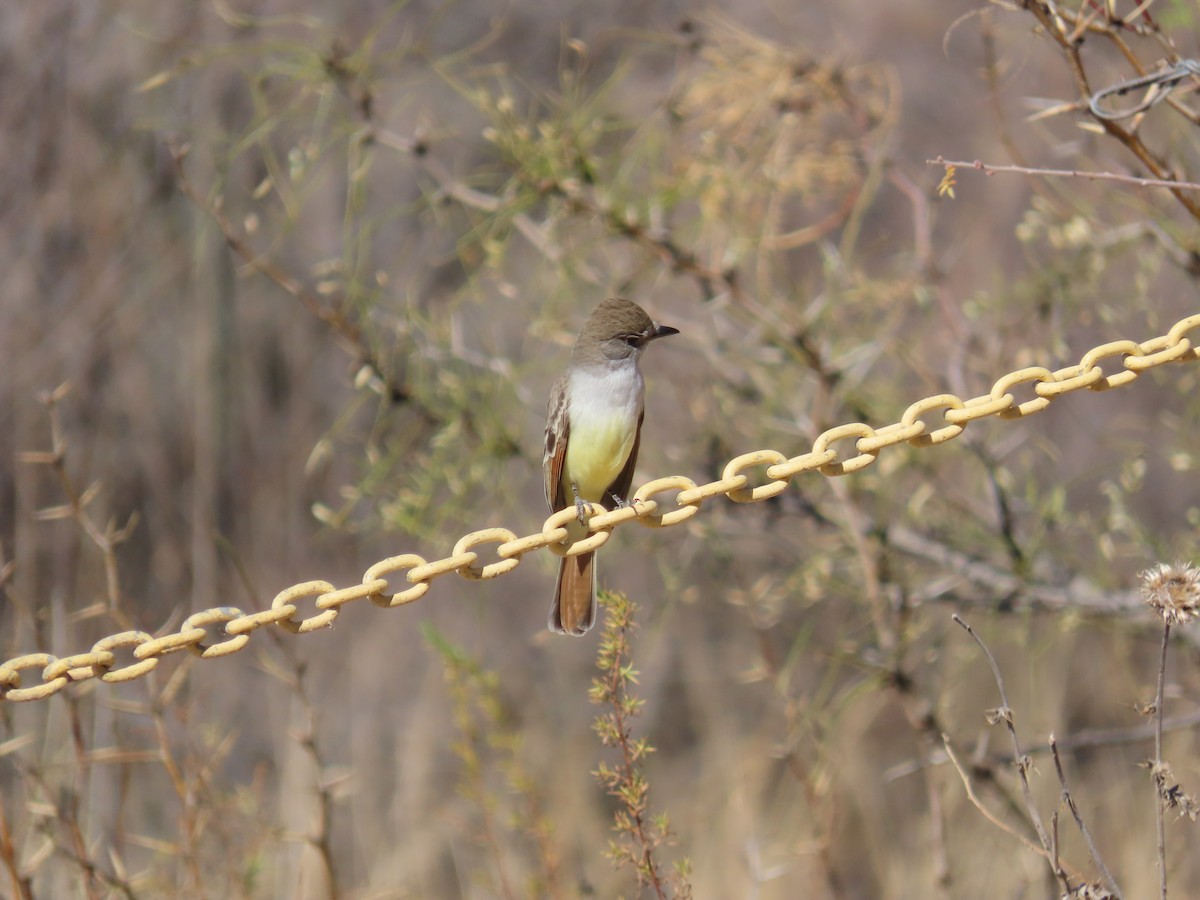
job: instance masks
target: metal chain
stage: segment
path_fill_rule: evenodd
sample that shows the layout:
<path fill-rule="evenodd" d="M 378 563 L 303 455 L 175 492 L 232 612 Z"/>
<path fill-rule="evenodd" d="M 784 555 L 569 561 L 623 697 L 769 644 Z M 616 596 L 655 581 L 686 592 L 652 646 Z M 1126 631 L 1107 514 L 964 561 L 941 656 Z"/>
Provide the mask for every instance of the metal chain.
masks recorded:
<path fill-rule="evenodd" d="M 939 394 L 911 403 L 896 423 L 877 428 L 858 422 L 833 427 L 817 437 L 810 451 L 790 458 L 775 450 L 758 450 L 729 460 L 720 479 L 700 486 L 680 475 L 658 478 L 640 487 L 627 507 L 609 511 L 590 503 L 585 513 L 591 534 L 571 545 L 563 545 L 568 533 L 564 525 L 578 514 L 575 506 L 553 513 L 538 532 L 522 538 L 505 528 L 489 528 L 463 535 L 446 558 L 430 561 L 411 553 L 384 559 L 367 570 L 360 584 L 340 589 L 325 581 L 300 582 L 278 593 L 267 610 L 248 614 L 234 607 L 214 607 L 187 617 L 178 631 L 158 637 L 140 631 L 127 631 L 100 639 L 88 652 L 57 658 L 47 653 L 25 654 L 0 664 L 0 700 L 18 702 L 45 699 L 72 684 L 96 678 L 107 683 L 126 682 L 151 672 L 161 657 L 185 648 L 206 660 L 242 651 L 255 630 L 274 624 L 297 635 L 331 626 L 344 604 L 365 598 L 377 606 L 392 608 L 421 600 L 435 578 L 454 572 L 470 580 L 495 578 L 513 570 L 527 553 L 545 548 L 558 555 L 573 556 L 603 546 L 613 528 L 635 520 L 647 527 L 675 526 L 697 514 L 705 500 L 722 495 L 739 504 L 760 501 L 783 492 L 796 475 L 815 470 L 827 476 L 844 475 L 871 466 L 882 449 L 903 443 L 916 447 L 936 446 L 959 436 L 971 422 L 985 417 L 1020 418 L 1040 412 L 1061 395 L 1084 389 L 1102 391 L 1127 385 L 1147 370 L 1171 362 L 1196 361 L 1200 356 L 1186 335 L 1200 326 L 1200 313 L 1180 320 L 1164 335 L 1139 343 L 1129 340 L 1109 342 L 1090 349 L 1077 364 L 1053 371 L 1040 367 L 1024 368 L 1000 377 L 988 393 L 964 401 L 953 394 Z M 315 615 L 298 618 L 300 600 L 314 596 Z M 497 561 L 481 564 L 479 548 L 492 543 Z M 22 687 L 22 672 L 40 670 L 39 684 Z M 407 588 L 393 593 L 389 577 L 403 572 Z M 761 469 L 767 482 L 750 488 L 750 470 Z M 1013 391 L 1028 384 L 1034 396 L 1018 403 Z M 835 445 L 853 439 L 854 454 L 844 458 Z M 1102 362 L 1121 356 L 1121 371 L 1106 372 Z M 673 491 L 677 491 L 671 508 L 652 498 Z M 128 651 L 129 660 L 118 666 L 117 651 Z M 926 417 L 941 411 L 940 421 L 926 422 Z"/>

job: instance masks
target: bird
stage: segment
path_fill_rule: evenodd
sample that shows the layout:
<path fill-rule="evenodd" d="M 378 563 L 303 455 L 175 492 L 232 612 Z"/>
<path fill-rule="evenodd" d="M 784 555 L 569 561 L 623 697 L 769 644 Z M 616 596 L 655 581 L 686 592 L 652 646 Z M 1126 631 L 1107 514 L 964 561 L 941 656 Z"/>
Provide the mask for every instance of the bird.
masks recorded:
<path fill-rule="evenodd" d="M 638 456 L 644 413 L 644 381 L 639 364 L 644 348 L 657 339 L 679 333 L 678 329 L 655 322 L 639 305 L 627 299 L 613 298 L 600 301 L 583 327 L 572 350 L 568 368 L 555 382 L 549 398 L 543 463 L 546 499 L 552 512 L 574 505 L 579 514 L 566 525 L 570 544 L 586 536 L 586 503 L 597 503 L 610 510 L 626 505 Z M 582 636 L 594 625 L 596 580 L 595 550 L 562 558 L 547 627 L 555 633 Z"/>

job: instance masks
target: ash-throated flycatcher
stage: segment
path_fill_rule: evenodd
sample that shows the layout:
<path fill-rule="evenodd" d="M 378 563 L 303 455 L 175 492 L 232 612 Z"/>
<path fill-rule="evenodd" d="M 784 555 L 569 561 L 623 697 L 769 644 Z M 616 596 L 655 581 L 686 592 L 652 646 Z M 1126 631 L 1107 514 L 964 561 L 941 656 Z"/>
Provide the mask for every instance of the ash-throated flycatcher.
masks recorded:
<path fill-rule="evenodd" d="M 644 409 L 644 381 L 638 365 L 643 349 L 654 339 L 678 333 L 678 329 L 657 324 L 635 303 L 622 299 L 607 299 L 599 304 L 578 336 L 567 371 L 557 380 L 551 392 L 545 436 L 544 472 L 546 497 L 552 512 L 574 505 L 581 514 L 567 525 L 568 539 L 573 543 L 588 534 L 583 520 L 583 502 L 599 503 L 609 510 L 625 505 L 637 460 Z M 548 624 L 553 632 L 583 636 L 594 625 L 596 573 L 593 551 L 561 559 L 557 584 Z"/>

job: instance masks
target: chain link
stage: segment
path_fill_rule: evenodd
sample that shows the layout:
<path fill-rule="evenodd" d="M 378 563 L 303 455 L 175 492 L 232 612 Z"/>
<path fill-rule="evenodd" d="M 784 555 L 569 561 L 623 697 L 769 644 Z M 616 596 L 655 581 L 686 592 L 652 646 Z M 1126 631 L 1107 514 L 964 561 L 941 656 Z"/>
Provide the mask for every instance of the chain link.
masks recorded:
<path fill-rule="evenodd" d="M 1124 340 L 1105 343 L 1086 352 L 1079 363 L 1052 371 L 1035 365 L 999 377 L 988 393 L 965 400 L 951 394 L 934 395 L 909 405 L 898 422 L 875 429 L 863 423 L 847 423 L 819 434 L 810 451 L 791 458 L 773 450 L 758 450 L 729 460 L 719 480 L 700 485 L 678 474 L 642 484 L 627 506 L 609 512 L 597 504 L 585 504 L 584 516 L 592 533 L 568 546 L 566 524 L 580 515 L 574 505 L 549 516 L 539 532 L 521 538 L 505 528 L 489 528 L 463 535 L 447 558 L 430 561 L 412 553 L 381 560 L 366 571 L 360 584 L 339 590 L 326 581 L 301 582 L 278 593 L 267 610 L 249 615 L 234 607 L 217 607 L 195 613 L 176 632 L 156 637 L 140 631 L 128 631 L 102 638 L 87 652 L 57 658 L 47 653 L 25 654 L 0 664 L 0 701 L 18 702 L 45 699 L 72 684 L 94 678 L 112 684 L 141 677 L 154 668 L 161 657 L 185 648 L 206 660 L 243 650 L 254 630 L 273 624 L 298 635 L 331 626 L 345 604 L 365 598 L 378 607 L 391 608 L 418 601 L 429 591 L 431 581 L 454 571 L 468 580 L 490 579 L 514 570 L 526 554 L 546 547 L 559 556 L 572 556 L 602 547 L 614 528 L 634 520 L 647 527 L 670 527 L 696 516 L 705 501 L 720 495 L 738 503 L 758 502 L 783 492 L 797 474 L 814 471 L 836 477 L 869 467 L 883 449 L 903 443 L 919 448 L 941 444 L 962 434 L 970 422 L 986 417 L 1021 418 L 1039 413 L 1060 396 L 1079 390 L 1103 391 L 1128 385 L 1149 369 L 1172 362 L 1193 362 L 1200 358 L 1188 334 L 1200 327 L 1200 313 L 1180 320 L 1166 334 L 1140 343 Z M 494 543 L 497 560 L 480 566 L 475 547 Z M 297 601 L 316 596 L 314 616 L 298 619 Z M 23 687 L 22 672 L 40 669 L 40 683 Z M 132 648 L 133 663 L 116 666 L 116 651 Z M 1034 397 L 1019 403 L 1012 390 L 1030 384 Z M 1107 374 L 1101 362 L 1121 357 L 1122 369 Z M 854 453 L 844 458 L 835 445 L 852 440 Z M 759 469 L 766 482 L 752 487 L 749 471 Z M 675 491 L 673 508 L 652 498 Z M 392 592 L 392 582 L 403 572 L 407 588 Z M 939 410 L 945 426 L 935 421 Z"/>

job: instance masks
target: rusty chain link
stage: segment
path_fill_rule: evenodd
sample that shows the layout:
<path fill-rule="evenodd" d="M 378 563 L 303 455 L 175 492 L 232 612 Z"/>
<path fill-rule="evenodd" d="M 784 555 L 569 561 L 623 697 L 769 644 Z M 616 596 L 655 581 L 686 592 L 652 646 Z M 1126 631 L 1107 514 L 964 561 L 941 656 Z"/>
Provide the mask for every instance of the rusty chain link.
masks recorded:
<path fill-rule="evenodd" d="M 296 584 L 278 593 L 267 610 L 248 614 L 234 607 L 217 607 L 194 613 L 176 632 L 156 637 L 141 631 L 127 631 L 100 639 L 88 652 L 57 658 L 45 652 L 21 655 L 0 664 L 0 699 L 15 702 L 39 700 L 56 694 L 70 684 L 97 678 L 107 684 L 131 680 L 151 672 L 161 657 L 185 648 L 204 659 L 236 653 L 247 645 L 252 631 L 274 624 L 296 635 L 331 626 L 345 604 L 365 598 L 378 606 L 390 608 L 418 601 L 428 592 L 432 580 L 453 572 L 471 580 L 490 579 L 514 570 L 525 554 L 547 547 L 557 555 L 573 556 L 603 546 L 614 527 L 636 520 L 647 527 L 671 527 L 696 515 L 705 500 L 722 495 L 737 503 L 757 502 L 782 493 L 797 474 L 814 470 L 831 477 L 858 471 L 871 465 L 885 448 L 904 443 L 918 448 L 936 445 L 960 436 L 970 422 L 987 417 L 1020 418 L 1040 412 L 1060 396 L 1078 390 L 1102 391 L 1127 385 L 1148 369 L 1168 363 L 1200 359 L 1187 334 L 1200 327 L 1200 313 L 1180 320 L 1166 334 L 1140 343 L 1121 339 L 1089 349 L 1078 364 L 1051 371 L 1042 367 L 1027 367 L 1000 377 L 986 394 L 966 400 L 951 394 L 934 395 L 911 404 L 896 423 L 877 428 L 858 422 L 833 427 L 817 437 L 811 450 L 792 458 L 773 450 L 758 450 L 729 460 L 718 480 L 700 486 L 684 476 L 667 476 L 640 486 L 627 507 L 609 511 L 597 504 L 585 505 L 590 535 L 568 546 L 565 524 L 578 514 L 574 506 L 551 514 L 538 532 L 521 538 L 505 528 L 489 528 L 463 535 L 447 558 L 430 561 L 412 553 L 381 560 L 366 571 L 360 584 L 340 589 L 323 580 Z M 497 560 L 482 565 L 476 549 L 492 543 Z M 315 614 L 299 618 L 299 601 L 312 597 Z M 1035 396 L 1019 403 L 1011 391 L 1028 384 Z M 388 577 L 403 572 L 407 588 L 393 592 Z M 23 671 L 40 670 L 39 683 L 22 687 Z M 1121 356 L 1122 370 L 1107 372 L 1101 363 Z M 844 459 L 835 445 L 853 440 L 853 454 Z M 671 509 L 652 498 L 677 491 Z M 752 488 L 748 472 L 757 469 L 767 481 Z M 118 666 L 117 651 L 128 651 L 129 660 Z"/>

